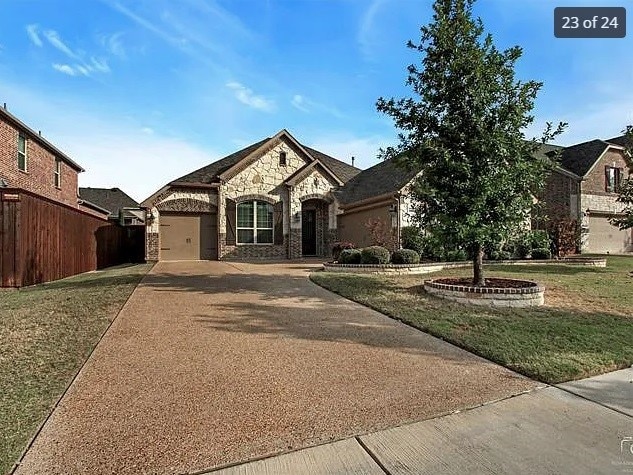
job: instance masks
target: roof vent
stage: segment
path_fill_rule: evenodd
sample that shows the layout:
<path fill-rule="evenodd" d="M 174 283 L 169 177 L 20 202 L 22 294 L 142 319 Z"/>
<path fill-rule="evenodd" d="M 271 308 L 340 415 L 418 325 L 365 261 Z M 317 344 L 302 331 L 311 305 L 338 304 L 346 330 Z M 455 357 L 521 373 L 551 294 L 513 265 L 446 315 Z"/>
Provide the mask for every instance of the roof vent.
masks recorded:
<path fill-rule="evenodd" d="M 355 162 L 355 158 L 353 155 L 351 158 L 351 164 L 353 167 Z"/>

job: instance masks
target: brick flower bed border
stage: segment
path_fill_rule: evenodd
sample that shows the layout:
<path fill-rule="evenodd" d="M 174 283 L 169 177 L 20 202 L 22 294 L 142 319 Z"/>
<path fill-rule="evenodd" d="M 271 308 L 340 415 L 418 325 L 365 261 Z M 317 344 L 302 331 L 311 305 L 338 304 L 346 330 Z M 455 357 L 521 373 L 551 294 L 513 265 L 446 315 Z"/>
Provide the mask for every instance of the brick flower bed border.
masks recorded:
<path fill-rule="evenodd" d="M 460 262 L 438 262 L 414 264 L 342 264 L 330 262 L 323 263 L 323 269 L 327 272 L 352 273 L 377 274 L 394 274 L 398 275 L 415 274 L 425 274 L 440 271 L 446 269 L 470 267 L 472 263 L 468 261 Z M 579 256 L 577 257 L 569 257 L 556 260 L 516 260 L 488 261 L 484 264 L 491 265 L 558 265 L 562 264 L 595 267 L 606 267 L 606 258 L 583 257 Z"/>
<path fill-rule="evenodd" d="M 532 284 L 531 286 L 516 288 L 486 287 L 478 287 L 466 285 L 460 285 L 438 282 L 439 278 L 435 280 L 428 280 L 424 282 L 424 288 L 428 293 L 440 298 L 467 304 L 498 307 L 515 307 L 513 308 L 539 306 L 544 304 L 544 294 L 545 288 L 537 283 L 531 281 L 512 279 L 502 279 Z"/>

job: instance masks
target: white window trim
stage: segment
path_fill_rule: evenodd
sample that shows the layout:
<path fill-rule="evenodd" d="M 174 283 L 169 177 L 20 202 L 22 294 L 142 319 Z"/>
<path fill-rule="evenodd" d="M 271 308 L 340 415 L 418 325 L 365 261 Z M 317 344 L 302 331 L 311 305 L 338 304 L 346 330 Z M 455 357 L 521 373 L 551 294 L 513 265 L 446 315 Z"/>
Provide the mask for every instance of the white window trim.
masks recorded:
<path fill-rule="evenodd" d="M 28 173 L 28 139 L 25 134 L 19 133 L 18 134 L 17 155 L 16 160 L 17 158 L 17 166 L 19 171 L 26 173 Z M 24 152 L 21 152 L 19 147 L 20 143 L 20 138 L 24 138 Z M 20 168 L 19 159 L 23 153 L 24 159 L 24 169 Z"/>
<path fill-rule="evenodd" d="M 269 202 L 262 200 L 247 200 L 236 204 L 235 213 L 236 211 L 235 224 L 236 233 L 235 238 L 236 245 L 241 246 L 270 246 L 274 245 L 274 206 Z M 265 203 L 273 208 L 273 222 L 271 228 L 257 228 L 257 204 L 260 202 Z M 238 209 L 240 205 L 247 203 L 253 203 L 253 227 L 242 227 L 238 226 Z M 254 243 L 243 243 L 239 242 L 239 230 L 253 230 Z M 272 239 L 271 242 L 261 243 L 257 243 L 257 232 L 259 229 L 264 230 L 271 230 Z"/>
<path fill-rule="evenodd" d="M 62 185 L 62 162 L 59 158 L 55 158 L 54 171 L 54 184 L 56 188 L 61 189 Z"/>

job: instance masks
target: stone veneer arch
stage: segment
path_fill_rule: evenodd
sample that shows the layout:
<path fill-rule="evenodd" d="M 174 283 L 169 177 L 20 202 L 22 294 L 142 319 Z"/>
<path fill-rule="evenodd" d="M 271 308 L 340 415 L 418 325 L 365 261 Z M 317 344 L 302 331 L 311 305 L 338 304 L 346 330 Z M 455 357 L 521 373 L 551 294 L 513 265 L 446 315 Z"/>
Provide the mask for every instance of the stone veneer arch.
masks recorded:
<path fill-rule="evenodd" d="M 332 203 L 333 201 L 332 197 L 325 195 L 327 194 L 317 193 L 307 194 L 309 195 L 300 196 L 298 201 L 302 202 L 313 199 L 322 200 L 327 202 L 328 203 Z"/>
<path fill-rule="evenodd" d="M 254 194 L 249 194 L 245 195 L 241 195 L 232 199 L 237 203 L 239 203 L 256 200 L 259 201 L 263 201 L 273 205 L 277 203 L 281 200 L 279 196 L 272 195 Z"/>
<path fill-rule="evenodd" d="M 216 211 L 216 206 L 208 202 L 203 201 L 191 198 L 178 198 L 164 201 L 156 205 L 156 207 L 159 212 L 163 211 L 172 212 L 195 212 L 206 213 Z"/>

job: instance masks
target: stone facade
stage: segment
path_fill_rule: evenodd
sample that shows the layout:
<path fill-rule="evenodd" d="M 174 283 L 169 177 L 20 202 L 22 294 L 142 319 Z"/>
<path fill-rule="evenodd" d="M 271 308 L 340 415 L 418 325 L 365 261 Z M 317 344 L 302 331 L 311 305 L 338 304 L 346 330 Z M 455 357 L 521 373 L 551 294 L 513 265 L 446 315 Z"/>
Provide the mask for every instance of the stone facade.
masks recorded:
<path fill-rule="evenodd" d="M 208 212 L 217 213 L 218 234 L 218 259 L 267 259 L 298 258 L 302 256 L 302 210 L 305 202 L 316 202 L 317 218 L 317 254 L 323 256 L 329 255 L 331 246 L 330 236 L 336 233 L 336 208 L 330 191 L 338 185 L 328 174 L 317 167 L 308 168 L 305 177 L 293 181 L 294 187 L 287 184 L 290 178 L 301 175 L 301 171 L 312 162 L 292 141 L 281 138 L 273 140 L 252 160 L 246 160 L 236 172 L 212 190 L 169 189 L 154 199 L 151 208 L 152 220 L 147 225 L 147 259 L 159 259 L 160 239 L 160 211 L 181 212 Z M 228 240 L 227 203 L 231 202 L 238 203 L 251 200 L 266 201 L 274 206 L 282 203 L 282 225 L 283 239 L 275 235 L 274 244 L 234 244 Z M 285 165 L 279 162 L 282 151 L 286 156 Z"/>

